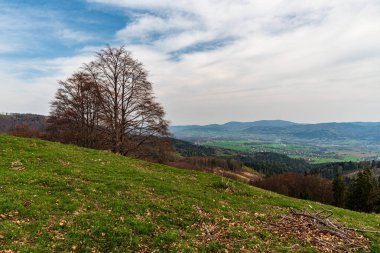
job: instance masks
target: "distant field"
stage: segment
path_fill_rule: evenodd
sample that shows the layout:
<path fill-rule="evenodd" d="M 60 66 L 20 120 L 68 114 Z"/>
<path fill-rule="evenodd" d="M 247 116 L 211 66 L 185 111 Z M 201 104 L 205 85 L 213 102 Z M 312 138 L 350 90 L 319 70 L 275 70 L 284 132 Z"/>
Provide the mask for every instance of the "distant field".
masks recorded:
<path fill-rule="evenodd" d="M 311 163 L 345 162 L 351 161 L 356 162 L 366 160 L 376 159 L 377 157 L 376 153 L 369 151 L 356 150 L 353 147 L 351 151 L 346 147 L 340 148 L 336 146 L 322 146 L 303 144 L 298 144 L 272 143 L 256 140 L 213 140 L 202 144 L 208 146 L 225 148 L 238 151 L 251 152 L 274 152 L 287 155 L 293 158 L 301 158 L 306 160 Z"/>
<path fill-rule="evenodd" d="M 205 145 L 209 146 L 225 148 L 240 151 L 252 151 L 252 148 L 250 144 L 254 144 L 254 142 L 251 143 L 250 141 L 209 141 L 211 142 L 207 142 Z"/>
<path fill-rule="evenodd" d="M 362 159 L 356 157 L 350 156 L 343 156 L 339 158 L 326 158 L 312 157 L 308 157 L 293 155 L 288 156 L 292 158 L 297 158 L 304 159 L 311 163 L 317 164 L 324 163 L 343 162 L 347 162 L 351 161 L 354 162 L 358 162 L 362 160 Z"/>

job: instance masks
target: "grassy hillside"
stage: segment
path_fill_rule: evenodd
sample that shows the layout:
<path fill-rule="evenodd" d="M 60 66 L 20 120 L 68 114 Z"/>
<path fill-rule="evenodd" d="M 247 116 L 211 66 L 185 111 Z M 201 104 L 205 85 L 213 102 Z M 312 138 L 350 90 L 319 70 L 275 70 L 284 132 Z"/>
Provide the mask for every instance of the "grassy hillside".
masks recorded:
<path fill-rule="evenodd" d="M 107 152 L 86 149 L 37 140 L 17 138 L 0 134 L 0 252 L 139 252 L 166 251 L 170 252 L 221 251 L 226 247 L 231 252 L 271 251 L 276 252 L 316 252 L 310 243 L 301 241 L 296 235 L 280 236 L 270 225 L 278 216 L 287 212 L 290 207 L 300 209 L 311 206 L 317 209 L 325 207 L 317 203 L 291 199 L 237 182 L 232 182 L 215 175 L 186 170 L 182 170 L 123 157 Z M 380 230 L 380 215 L 358 213 L 331 207 L 326 208 L 333 210 L 336 220 L 348 226 Z M 380 238 L 372 234 L 365 234 L 372 242 L 371 248 L 374 252 L 379 249 Z"/>

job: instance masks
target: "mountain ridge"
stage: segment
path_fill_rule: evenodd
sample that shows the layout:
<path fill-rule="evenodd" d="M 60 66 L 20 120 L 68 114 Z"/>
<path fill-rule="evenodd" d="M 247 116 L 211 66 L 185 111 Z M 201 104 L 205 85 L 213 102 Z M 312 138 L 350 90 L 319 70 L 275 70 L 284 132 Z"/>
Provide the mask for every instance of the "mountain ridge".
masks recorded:
<path fill-rule="evenodd" d="M 289 121 L 275 120 L 262 120 L 264 121 L 244 122 L 233 121 L 222 124 L 212 124 L 201 126 L 170 126 L 171 133 L 176 137 L 180 139 L 191 140 L 195 138 L 212 139 L 218 138 L 237 139 L 245 138 L 272 139 L 280 139 L 286 141 L 299 140 L 324 140 L 339 141 L 346 140 L 365 141 L 369 143 L 377 143 L 380 139 L 380 122 L 346 122 L 308 123 L 297 123 Z"/>

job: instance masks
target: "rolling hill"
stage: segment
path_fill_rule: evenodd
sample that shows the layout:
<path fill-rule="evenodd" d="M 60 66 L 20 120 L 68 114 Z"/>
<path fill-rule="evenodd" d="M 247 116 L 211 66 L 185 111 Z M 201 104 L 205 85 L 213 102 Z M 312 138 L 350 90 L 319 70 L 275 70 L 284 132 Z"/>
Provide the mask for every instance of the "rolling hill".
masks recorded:
<path fill-rule="evenodd" d="M 47 117 L 42 115 L 30 114 L 25 114 L 11 113 L 9 114 L 0 114 L 0 133 L 7 133 L 14 130 L 17 125 L 26 125 L 31 128 L 44 132 L 46 129 L 46 121 Z"/>
<path fill-rule="evenodd" d="M 345 162 L 352 161 L 352 162 L 380 160 L 380 123 L 370 122 L 332 123 L 306 124 L 299 124 L 286 121 L 259 121 L 257 122 L 230 122 L 222 125 L 190 126 L 172 126 L 171 130 L 174 138 L 193 142 L 197 144 L 233 149 L 237 151 L 254 153 L 259 152 L 273 152 L 283 154 L 295 158 L 302 158 L 312 163 Z"/>
<path fill-rule="evenodd" d="M 316 245 L 313 239 L 323 235 L 324 240 L 339 240 L 327 232 L 323 232 L 313 235 L 306 232 L 307 238 L 301 234 L 284 232 L 277 229 L 283 215 L 289 212 L 289 207 L 298 210 L 312 207 L 317 210 L 330 209 L 334 215 L 334 221 L 352 227 L 380 230 L 380 215 L 359 213 L 323 205 L 314 202 L 298 200 L 286 197 L 213 175 L 190 170 L 183 170 L 116 155 L 106 151 L 99 151 L 37 140 L 0 135 L 0 252 L 180 252 L 230 252 L 317 252 L 325 247 Z M 375 234 L 366 233 L 368 247 L 374 252 L 379 252 L 380 237 Z M 353 251 L 349 246 L 339 245 L 340 241 L 335 246 L 340 248 L 340 252 Z"/>
<path fill-rule="evenodd" d="M 380 140 L 380 123 L 364 122 L 340 123 L 299 124 L 287 121 L 273 120 L 266 121 L 246 122 L 231 122 L 220 125 L 216 124 L 201 126 L 172 126 L 171 130 L 175 138 L 187 140 L 214 139 L 245 139 L 249 138 L 287 142 L 308 142 L 312 141 L 323 142 L 334 142 L 338 143 L 344 141 L 358 141 L 375 144 L 378 144 Z"/>
<path fill-rule="evenodd" d="M 236 134 L 243 134 L 245 130 L 256 127 L 262 128 L 273 127 L 285 127 L 297 125 L 297 124 L 292 122 L 279 120 L 260 120 L 262 121 L 248 122 L 241 122 L 233 121 L 223 124 L 215 124 L 203 125 L 173 126 L 169 127 L 171 132 L 176 138 L 188 140 L 193 140 L 199 138 L 207 138 L 222 137 L 241 138 Z"/>

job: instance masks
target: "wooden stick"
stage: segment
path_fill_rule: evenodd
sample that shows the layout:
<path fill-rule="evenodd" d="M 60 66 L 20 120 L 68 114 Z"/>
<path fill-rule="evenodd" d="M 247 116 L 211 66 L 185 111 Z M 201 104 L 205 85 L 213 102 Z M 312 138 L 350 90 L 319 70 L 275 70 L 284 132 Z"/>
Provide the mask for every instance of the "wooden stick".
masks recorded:
<path fill-rule="evenodd" d="M 358 232 L 374 233 L 380 234 L 380 231 L 372 230 L 359 229 L 347 227 L 341 227 L 344 229 L 353 231 Z"/>

